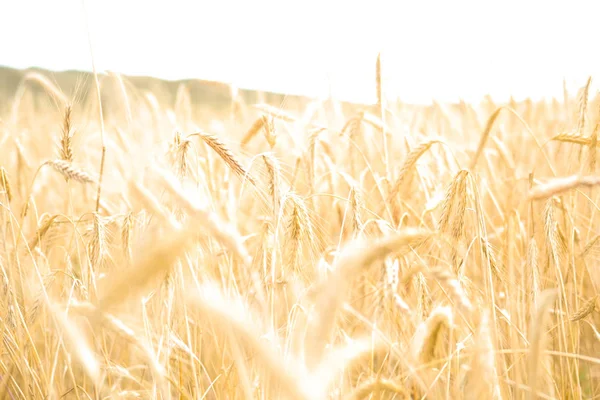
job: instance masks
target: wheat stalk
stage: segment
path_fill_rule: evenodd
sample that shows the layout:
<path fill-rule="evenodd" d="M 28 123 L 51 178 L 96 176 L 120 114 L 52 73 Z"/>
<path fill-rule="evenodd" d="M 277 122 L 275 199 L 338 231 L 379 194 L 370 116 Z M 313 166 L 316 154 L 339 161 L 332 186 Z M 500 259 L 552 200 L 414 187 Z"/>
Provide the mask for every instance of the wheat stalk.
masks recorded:
<path fill-rule="evenodd" d="M 479 326 L 475 340 L 474 355 L 471 362 L 467 385 L 464 390 L 465 398 L 470 399 L 479 399 L 483 398 L 499 400 L 502 399 L 496 366 L 495 352 L 492 340 L 493 335 L 493 331 L 490 324 L 489 312 L 484 312 L 479 322 Z"/>
<path fill-rule="evenodd" d="M 49 230 L 54 222 L 60 215 L 54 215 L 42 219 L 44 222 L 40 226 L 36 232 L 34 237 L 29 243 L 29 248 L 32 249 L 36 247 L 37 245 L 43 238 Z"/>
<path fill-rule="evenodd" d="M 558 293 L 555 289 L 549 289 L 544 291 L 540 294 L 539 299 L 535 312 L 532 317 L 529 329 L 529 337 L 528 339 L 530 346 L 528 357 L 528 378 L 530 390 L 529 395 L 529 399 L 536 399 L 537 387 L 539 376 L 539 366 L 541 365 L 542 353 L 545 343 L 545 339 L 546 335 L 545 328 L 550 308 L 555 301 Z"/>
<path fill-rule="evenodd" d="M 593 78 L 589 77 L 582 91 L 579 101 L 579 115 L 578 119 L 577 132 L 579 135 L 583 135 L 586 127 L 587 117 L 588 94 L 592 79 Z"/>

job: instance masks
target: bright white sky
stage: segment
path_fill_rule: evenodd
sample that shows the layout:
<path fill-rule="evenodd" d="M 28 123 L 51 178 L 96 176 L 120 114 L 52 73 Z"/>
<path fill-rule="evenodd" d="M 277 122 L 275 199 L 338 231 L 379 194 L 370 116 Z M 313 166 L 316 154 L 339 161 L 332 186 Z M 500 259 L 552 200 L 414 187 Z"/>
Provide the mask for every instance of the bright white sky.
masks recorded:
<path fill-rule="evenodd" d="M 232 82 L 240 87 L 323 96 L 327 95 L 330 81 L 334 96 L 351 100 L 373 101 L 375 61 L 378 51 L 382 51 L 384 81 L 389 99 L 398 96 L 404 101 L 427 102 L 434 98 L 444 101 L 481 99 L 487 93 L 501 100 L 512 94 L 516 97 L 562 96 L 562 81 L 565 77 L 571 90 L 584 86 L 587 77 L 600 71 L 598 14 L 600 2 L 586 1 L 517 0 L 493 1 L 402 1 L 256 0 L 167 1 L 139 0 L 86 0 L 94 53 L 98 69 L 137 75 L 150 75 L 168 79 L 197 78 Z M 39 66 L 55 70 L 70 69 L 91 70 L 91 61 L 81 0 L 0 0 L 0 65 L 19 67 Z"/>

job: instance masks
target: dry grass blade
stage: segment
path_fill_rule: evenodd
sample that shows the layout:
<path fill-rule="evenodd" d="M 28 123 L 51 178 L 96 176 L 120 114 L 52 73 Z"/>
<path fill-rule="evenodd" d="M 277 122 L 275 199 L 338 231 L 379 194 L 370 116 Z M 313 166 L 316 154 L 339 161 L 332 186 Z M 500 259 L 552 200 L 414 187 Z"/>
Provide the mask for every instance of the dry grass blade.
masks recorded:
<path fill-rule="evenodd" d="M 545 199 L 582 186 L 589 187 L 600 185 L 600 177 L 592 176 L 580 176 L 574 175 L 572 176 L 559 178 L 555 178 L 545 184 L 539 185 L 530 190 L 528 197 L 529 200 L 536 200 Z"/>
<path fill-rule="evenodd" d="M 493 126 L 495 121 L 498 117 L 503 108 L 500 107 L 490 116 L 487 122 L 486 126 L 482 135 L 476 151 L 472 159 L 470 166 L 470 170 L 473 171 L 477 164 L 479 158 L 484 148 Z"/>
<path fill-rule="evenodd" d="M 29 244 L 29 248 L 32 249 L 36 247 L 37 245 L 42 239 L 46 234 L 52 225 L 55 220 L 60 216 L 58 215 L 54 215 L 51 217 L 49 217 L 44 220 L 44 222 L 35 233 L 35 237 L 31 240 Z"/>
<path fill-rule="evenodd" d="M 261 116 L 257 119 L 256 119 L 242 139 L 240 144 L 242 148 L 246 147 L 248 144 L 266 124 L 267 116 Z"/>
<path fill-rule="evenodd" d="M 528 372 L 529 386 L 531 390 L 529 393 L 529 399 L 534 400 L 536 397 L 539 374 L 539 368 L 542 363 L 541 361 L 543 350 L 545 346 L 545 331 L 547 318 L 549 314 L 549 310 L 555 302 L 558 292 L 556 289 L 549 289 L 544 291 L 539 295 L 537 307 L 531 321 L 529 328 L 529 340 L 530 348 L 528 356 Z"/>
<path fill-rule="evenodd" d="M 421 156 L 423 156 L 433 145 L 437 143 L 442 143 L 438 140 L 431 140 L 426 142 L 422 143 L 412 150 L 410 152 L 407 156 L 395 182 L 390 193 L 389 197 L 388 202 L 397 196 L 401 188 L 403 183 L 407 178 L 409 174 L 412 170 Z"/>
<path fill-rule="evenodd" d="M 411 353 L 414 359 L 426 364 L 440 357 L 440 351 L 445 342 L 442 338 L 445 330 L 451 328 L 453 324 L 453 316 L 450 307 L 436 307 L 432 312 L 425 322 L 421 323 L 417 329 L 411 347 Z"/>
<path fill-rule="evenodd" d="M 188 135 L 188 139 L 194 136 L 198 136 L 221 157 L 232 170 L 243 178 L 247 179 L 256 187 L 256 181 L 242 165 L 227 146 L 216 136 L 214 135 L 202 132 L 198 132 Z"/>
<path fill-rule="evenodd" d="M 55 170 L 63 175 L 67 179 L 69 179 L 83 183 L 93 183 L 97 181 L 94 178 L 86 172 L 76 167 L 72 164 L 66 161 L 62 160 L 52 160 L 44 162 L 44 165 L 49 165 Z"/>

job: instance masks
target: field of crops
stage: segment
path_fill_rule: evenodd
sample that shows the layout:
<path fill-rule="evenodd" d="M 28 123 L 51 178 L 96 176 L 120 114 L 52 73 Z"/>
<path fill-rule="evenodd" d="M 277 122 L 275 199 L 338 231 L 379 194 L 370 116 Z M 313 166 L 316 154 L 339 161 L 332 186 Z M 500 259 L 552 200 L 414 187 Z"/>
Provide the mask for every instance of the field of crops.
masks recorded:
<path fill-rule="evenodd" d="M 387 101 L 374 65 L 373 84 L 379 103 L 363 107 L 327 99 L 296 104 L 248 103 L 232 89 L 230 107 L 207 113 L 209 104 L 192 103 L 188 88 L 180 86 L 172 101 L 148 90 L 137 90 L 119 75 L 103 76 L 85 92 L 66 93 L 48 75 L 29 73 L 10 97 L 0 99 L 0 333 L 0 397 L 8 399 L 526 399 L 575 399 L 600 397 L 600 319 L 597 300 L 600 281 L 600 180 L 597 163 L 600 100 L 584 81 L 580 91 L 549 102 L 518 101 L 496 104 L 489 97 L 478 104 L 434 104 L 419 106 Z"/>

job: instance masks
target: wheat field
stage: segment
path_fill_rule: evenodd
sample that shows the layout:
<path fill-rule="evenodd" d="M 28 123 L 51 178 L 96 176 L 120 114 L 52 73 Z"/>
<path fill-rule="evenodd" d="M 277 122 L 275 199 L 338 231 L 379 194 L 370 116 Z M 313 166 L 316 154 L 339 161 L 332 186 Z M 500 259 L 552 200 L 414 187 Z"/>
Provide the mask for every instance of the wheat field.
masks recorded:
<path fill-rule="evenodd" d="M 576 92 L 550 102 L 516 101 L 496 105 L 489 97 L 479 104 L 434 104 L 421 106 L 386 101 L 376 62 L 373 67 L 377 105 L 348 108 L 331 99 L 292 108 L 274 104 L 249 104 L 231 90 L 231 107 L 217 114 L 192 103 L 184 85 L 171 103 L 156 93 L 138 91 L 117 75 L 102 76 L 90 92 L 66 93 L 47 76 L 29 73 L 12 98 L 4 99 L 0 117 L 1 321 L 0 396 L 6 399 L 588 399 L 600 397 L 600 318 L 598 314 L 600 193 L 597 161 L 600 98 L 589 92 L 590 79 Z M 43 94 L 33 95 L 32 87 L 42 87 Z"/>

